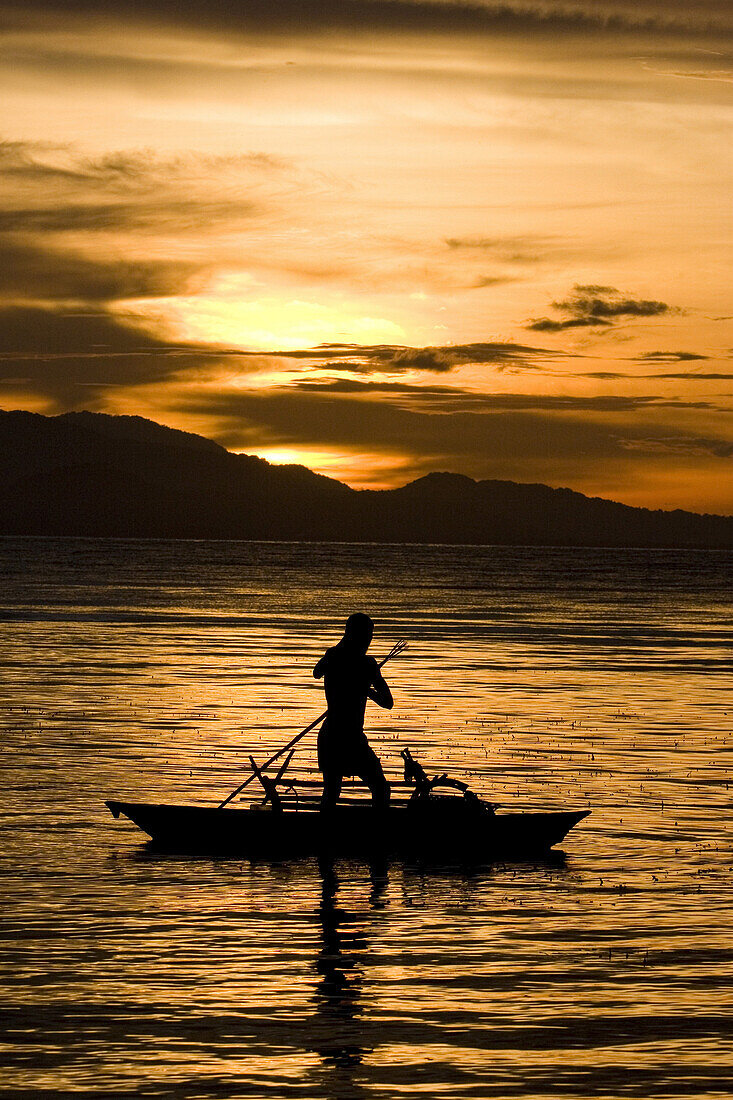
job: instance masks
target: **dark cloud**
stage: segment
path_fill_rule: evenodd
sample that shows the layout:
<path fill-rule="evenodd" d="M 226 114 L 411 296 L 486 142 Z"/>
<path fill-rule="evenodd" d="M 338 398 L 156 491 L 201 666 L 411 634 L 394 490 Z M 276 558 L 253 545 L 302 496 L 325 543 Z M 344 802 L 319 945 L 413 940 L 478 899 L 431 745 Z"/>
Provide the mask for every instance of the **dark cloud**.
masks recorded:
<path fill-rule="evenodd" d="M 546 240 L 546 238 L 541 238 L 521 236 L 495 237 L 475 237 L 450 237 L 445 239 L 445 243 L 450 249 L 457 250 L 499 251 L 504 252 L 510 249 L 525 245 L 529 241 L 535 242 L 539 240 Z"/>
<path fill-rule="evenodd" d="M 551 303 L 557 311 L 566 311 L 579 318 L 594 318 L 609 319 L 628 316 L 655 316 L 668 312 L 670 308 L 667 304 L 659 301 L 634 299 L 625 296 L 614 287 L 595 285 L 576 285 L 574 289 L 575 293 L 566 299 Z"/>
<path fill-rule="evenodd" d="M 733 378 L 733 373 L 712 372 L 708 373 L 691 373 L 658 373 L 641 376 L 647 378 L 654 378 L 672 380 L 698 381 L 703 380 L 729 380 Z"/>
<path fill-rule="evenodd" d="M 608 326 L 618 320 L 635 317 L 652 317 L 669 313 L 672 307 L 660 301 L 637 299 L 625 295 L 614 287 L 599 285 L 575 285 L 573 294 L 565 299 L 552 302 L 552 308 L 568 316 L 558 320 L 545 317 L 534 320 L 525 326 L 532 331 L 555 332 L 573 328 Z"/>
<path fill-rule="evenodd" d="M 367 360 L 367 369 L 376 363 L 378 370 L 380 366 L 388 368 L 392 372 L 401 372 L 413 370 L 432 372 L 446 372 L 452 369 L 460 360 L 450 353 L 448 349 L 437 347 L 428 347 L 424 348 L 402 348 L 384 349 L 384 353 Z"/>
<path fill-rule="evenodd" d="M 530 330 L 542 332 L 556 332 L 571 328 L 594 327 L 610 324 L 607 320 L 589 317 L 587 318 L 572 318 L 562 321 L 554 320 L 546 317 L 537 319 L 526 325 L 525 327 Z"/>
<path fill-rule="evenodd" d="M 165 343 L 102 311 L 57 311 L 35 307 L 0 306 L 0 383 L 22 386 L 26 391 L 54 401 L 60 409 L 81 407 L 92 404 L 97 396 L 111 387 L 121 391 L 132 386 L 160 382 L 186 372 L 192 373 L 215 362 L 221 353 L 216 349 L 194 345 Z"/>
<path fill-rule="evenodd" d="M 677 69 L 665 67 L 660 67 L 648 63 L 644 63 L 644 70 L 659 75 L 686 79 L 699 80 L 727 83 L 733 83 L 733 69 L 720 67 L 714 68 L 702 68 L 697 57 L 698 66 L 684 69 Z M 719 62 L 722 58 L 716 58 Z"/>
<path fill-rule="evenodd" d="M 234 5 L 230 0 L 153 0 L 143 5 L 137 0 L 117 0 L 104 5 L 97 0 L 5 0 L 3 7 L 7 21 L 24 26 L 31 18 L 45 17 L 48 27 L 64 25 L 69 19 L 107 21 L 130 19 L 143 23 L 196 27 L 217 31 L 311 35 L 325 31 L 379 32 L 412 34 L 545 33 L 654 31 L 729 30 L 733 21 L 725 5 L 715 0 L 699 0 L 694 6 L 677 0 L 620 0 L 486 0 L 474 2 L 439 0 L 281 0 L 277 4 L 256 0 Z"/>
<path fill-rule="evenodd" d="M 284 162 L 264 154 L 218 157 L 191 155 L 163 159 L 148 150 L 117 152 L 95 159 L 85 158 L 69 147 L 17 142 L 0 142 L 0 175 L 7 193 L 0 217 L 0 232 L 32 234 L 90 233 L 126 230 L 158 233 L 173 229 L 177 234 L 253 217 L 263 212 L 262 202 L 241 189 L 232 191 L 231 183 L 242 182 L 242 172 L 253 186 L 263 171 L 266 176 L 283 171 Z M 206 199 L 202 197 L 201 183 L 205 184 Z"/>
<path fill-rule="evenodd" d="M 382 399 L 378 391 L 370 401 L 355 394 L 340 394 L 291 388 L 276 388 L 225 395 L 196 396 L 179 401 L 172 410 L 179 414 L 211 417 L 216 429 L 212 433 L 219 443 L 244 450 L 275 446 L 285 446 L 358 450 L 407 456 L 415 469 L 446 468 L 478 476 L 549 479 L 607 474 L 610 465 L 626 468 L 635 461 L 632 452 L 645 442 L 651 462 L 655 454 L 669 454 L 671 448 L 680 453 L 704 455 L 709 459 L 725 458 L 733 444 L 728 440 L 703 437 L 643 420 L 643 407 L 626 428 L 617 415 L 625 410 L 596 410 L 599 415 L 591 417 L 583 409 L 548 409 L 500 408 L 490 410 L 435 411 Z"/>
<path fill-rule="evenodd" d="M 0 232 L 49 233 L 107 230 L 124 226 L 129 227 L 131 222 L 140 217 L 140 211 L 130 204 L 110 203 L 100 204 L 92 203 L 62 204 L 46 207 L 6 208 L 0 212 Z"/>
<path fill-rule="evenodd" d="M 579 377 L 598 380 L 612 380 L 625 379 L 631 377 L 636 377 L 626 372 L 598 371 L 592 371 L 590 372 L 584 372 L 576 377 Z"/>
<path fill-rule="evenodd" d="M 461 364 L 491 365 L 501 369 L 542 369 L 539 360 L 556 358 L 559 353 L 543 348 L 506 342 L 478 342 L 466 344 L 446 345 L 419 348 L 395 345 L 322 344 L 315 348 L 290 351 L 268 351 L 267 356 L 308 361 L 319 360 L 319 364 L 330 370 L 354 373 L 401 373 L 414 370 L 444 373 Z M 335 360 L 331 355 L 339 355 Z"/>
<path fill-rule="evenodd" d="M 592 412 L 628 412 L 653 407 L 685 409 L 707 409 L 716 407 L 705 401 L 685 402 L 654 395 L 638 396 L 613 395 L 579 396 L 561 394 L 479 393 L 457 387 L 443 386 L 428 386 L 405 383 L 381 382 L 363 382 L 350 379 L 294 382 L 293 387 L 307 392 L 358 395 L 368 398 L 379 395 L 387 399 L 408 399 L 411 407 L 429 408 L 433 411 L 491 410 L 526 410 Z"/>
<path fill-rule="evenodd" d="M 102 352 L 130 352 L 162 349 L 165 345 L 136 329 L 112 318 L 104 312 L 58 311 L 29 307 L 7 306 L 0 309 L 0 353 L 4 358 L 8 356 L 44 356 L 98 354 Z"/>
<path fill-rule="evenodd" d="M 530 234 L 493 237 L 447 237 L 444 242 L 450 250 L 482 256 L 490 255 L 493 260 L 508 264 L 534 264 L 548 260 L 559 252 L 567 250 L 565 246 L 561 246 L 556 238 Z"/>
<path fill-rule="evenodd" d="M 654 436 L 648 437 L 627 436 L 619 441 L 625 449 L 648 453 L 711 456 L 718 458 L 729 458 L 733 456 L 733 442 L 704 436 L 697 436 L 690 434 L 662 432 Z"/>
<path fill-rule="evenodd" d="M 101 301 L 86 308 L 52 308 L 35 305 L 0 304 L 0 378 L 24 376 L 41 390 L 47 382 L 51 393 L 76 393 L 75 386 L 95 384 L 124 388 L 200 370 L 203 365 L 233 358 L 240 361 L 239 370 L 259 370 L 265 362 L 270 370 L 277 368 L 278 361 L 298 361 L 346 374 L 398 374 L 410 372 L 446 373 L 460 363 L 492 364 L 500 369 L 531 369 L 530 359 L 551 354 L 525 345 L 484 343 L 421 348 L 391 345 L 326 344 L 312 349 L 256 351 L 202 343 L 175 343 L 156 338 L 105 308 Z M 69 284 L 81 286 L 86 278 L 85 289 L 102 299 L 107 291 L 134 288 L 137 280 L 154 279 L 162 274 L 154 269 L 137 272 L 127 267 L 117 272 L 85 268 L 82 262 L 68 273 Z M 42 271 L 36 274 L 29 256 L 25 257 L 28 281 L 43 290 L 45 252 L 38 258 Z M 175 282 L 182 274 L 174 268 L 170 278 Z M 330 358 L 335 350 L 342 355 L 338 361 Z"/>
<path fill-rule="evenodd" d="M 528 455 L 576 453 L 580 439 L 593 452 L 600 454 L 619 450 L 609 433 L 585 422 L 512 411 L 493 414 L 469 411 L 446 415 L 403 406 L 377 399 L 368 402 L 355 397 L 274 388 L 268 391 L 193 398 L 182 402 L 176 407 L 179 412 L 204 414 L 215 417 L 233 429 L 237 423 L 241 432 L 240 445 L 270 443 L 311 445 L 379 450 L 403 450 L 428 456 L 472 454 L 513 456 Z"/>
<path fill-rule="evenodd" d="M 418 396 L 425 399 L 455 395 L 469 397 L 469 391 L 456 387 L 436 385 L 421 385 L 401 382 L 371 381 L 365 382 L 352 379 L 327 379 L 325 380 L 307 380 L 294 382 L 287 388 L 304 390 L 308 392 L 318 392 L 342 394 L 356 394 L 369 395 L 375 393 Z"/>
<path fill-rule="evenodd" d="M 167 261 L 130 261 L 111 257 L 106 262 L 92 260 L 73 251 L 50 247 L 27 237 L 10 234 L 0 234 L 0 298 L 40 300 L 83 301 L 94 303 L 122 298 L 170 296 L 183 291 L 189 279 L 201 272 L 201 264 Z"/>
<path fill-rule="evenodd" d="M 636 361 L 668 363 L 708 360 L 709 356 L 697 353 L 678 351 L 655 351 L 642 354 L 636 357 Z"/>
<path fill-rule="evenodd" d="M 659 372 L 640 374 L 625 372 L 594 371 L 575 374 L 574 377 L 599 380 L 642 379 L 682 380 L 692 382 L 703 380 L 726 380 L 733 378 L 733 374 L 722 372 L 707 372 L 703 373 L 695 371 L 663 373 Z"/>
<path fill-rule="evenodd" d="M 496 276 L 486 275 L 478 278 L 478 280 L 471 284 L 471 287 L 475 289 L 488 288 L 498 285 L 505 284 L 512 281 L 511 277 L 503 276 Z"/>
<path fill-rule="evenodd" d="M 134 232 L 143 231 L 157 233 L 168 231 L 184 233 L 190 230 L 198 231 L 241 218 L 250 218 L 262 211 L 258 204 L 244 199 L 223 202 L 176 199 L 162 195 L 154 202 L 103 203 L 89 202 L 60 203 L 53 206 L 28 206 L 20 208 L 5 208 L 0 214 L 0 232 L 50 233 L 127 231 Z"/>
<path fill-rule="evenodd" d="M 166 158 L 146 150 L 114 153 L 90 160 L 71 147 L 35 142 L 0 142 L 0 182 L 6 194 L 0 217 L 0 298 L 37 302 L 60 301 L 89 302 L 95 309 L 99 302 L 138 297 L 162 297 L 188 292 L 193 279 L 200 285 L 212 270 L 204 255 L 196 260 L 168 258 L 146 240 L 151 259 L 128 259 L 120 250 L 134 244 L 135 236 L 148 238 L 171 233 L 178 239 L 190 232 L 195 238 L 219 225 L 231 228 L 253 220 L 262 213 L 262 204 L 249 197 L 247 183 L 284 171 L 286 163 L 264 154 L 216 157 L 192 155 Z M 99 236 L 113 235 L 113 246 Z M 139 241 L 133 251 L 141 252 Z"/>
<path fill-rule="evenodd" d="M 9 179 L 27 183 L 38 181 L 89 185 L 98 191 L 108 190 L 114 193 L 149 193 L 172 179 L 188 180 L 204 175 L 208 177 L 215 173 L 248 170 L 279 174 L 291 167 L 291 162 L 268 153 L 220 154 L 187 153 L 164 157 L 150 149 L 118 150 L 93 158 L 81 155 L 68 145 L 29 141 L 0 141 L 0 171 Z"/>

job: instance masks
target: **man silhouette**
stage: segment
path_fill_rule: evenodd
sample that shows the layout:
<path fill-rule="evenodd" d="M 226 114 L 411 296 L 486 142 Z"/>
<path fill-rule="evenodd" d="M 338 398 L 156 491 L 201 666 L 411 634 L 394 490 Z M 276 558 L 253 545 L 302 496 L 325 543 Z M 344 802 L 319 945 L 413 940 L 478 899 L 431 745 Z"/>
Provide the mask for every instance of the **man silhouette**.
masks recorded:
<path fill-rule="evenodd" d="M 371 790 L 373 806 L 386 807 L 389 801 L 390 789 L 377 756 L 368 744 L 363 728 L 366 702 L 368 697 L 385 709 L 392 709 L 393 698 L 375 659 L 366 655 L 373 636 L 374 624 L 367 614 L 351 614 L 346 624 L 343 638 L 326 652 L 316 665 L 313 674 L 316 679 L 323 677 L 327 704 L 327 716 L 318 734 L 318 764 L 324 779 L 322 807 L 332 807 L 338 801 L 344 776 L 357 775 Z"/>

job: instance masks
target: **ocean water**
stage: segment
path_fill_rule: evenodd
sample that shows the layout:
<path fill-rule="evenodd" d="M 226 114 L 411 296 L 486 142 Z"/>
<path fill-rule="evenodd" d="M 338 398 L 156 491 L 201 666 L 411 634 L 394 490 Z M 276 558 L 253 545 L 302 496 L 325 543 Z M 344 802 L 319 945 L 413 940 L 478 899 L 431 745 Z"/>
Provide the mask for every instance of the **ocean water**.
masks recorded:
<path fill-rule="evenodd" d="M 0 855 L 1 1096 L 50 1098 L 76 1096 L 395 1098 L 415 1092 L 433 1098 L 719 1097 L 733 1094 L 733 872 L 731 792 L 733 693 L 733 555 L 720 552 L 197 542 L 0 539 L 0 763 L 3 792 Z M 393 712 L 368 709 L 368 732 L 388 771 L 398 776 L 400 747 L 408 744 L 429 769 L 449 770 L 507 810 L 589 808 L 593 813 L 563 841 L 564 860 L 458 869 L 409 865 L 188 859 L 156 856 L 131 824 L 113 820 L 102 803 L 108 797 L 216 803 L 245 776 L 249 751 L 261 759 L 324 709 L 311 667 L 353 610 L 366 610 L 376 620 L 375 656 L 406 637 L 408 650 L 384 670 L 396 698 Z M 293 762 L 303 774 L 315 765 L 312 737 Z"/>

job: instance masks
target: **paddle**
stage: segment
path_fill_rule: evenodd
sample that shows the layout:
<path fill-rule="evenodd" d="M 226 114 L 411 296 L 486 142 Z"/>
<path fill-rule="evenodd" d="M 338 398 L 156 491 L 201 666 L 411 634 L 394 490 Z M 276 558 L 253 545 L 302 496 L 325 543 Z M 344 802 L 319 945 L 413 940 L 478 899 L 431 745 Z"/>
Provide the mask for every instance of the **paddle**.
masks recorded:
<path fill-rule="evenodd" d="M 291 749 L 306 735 L 327 717 L 327 710 L 317 718 L 292 738 L 289 742 L 274 753 L 259 770 L 263 771 L 267 768 L 286 752 Z M 256 777 L 254 770 L 246 779 L 221 802 L 217 808 L 222 809 L 243 790 Z M 378 665 L 380 669 L 391 659 L 403 652 L 407 645 L 405 639 L 400 639 Z"/>

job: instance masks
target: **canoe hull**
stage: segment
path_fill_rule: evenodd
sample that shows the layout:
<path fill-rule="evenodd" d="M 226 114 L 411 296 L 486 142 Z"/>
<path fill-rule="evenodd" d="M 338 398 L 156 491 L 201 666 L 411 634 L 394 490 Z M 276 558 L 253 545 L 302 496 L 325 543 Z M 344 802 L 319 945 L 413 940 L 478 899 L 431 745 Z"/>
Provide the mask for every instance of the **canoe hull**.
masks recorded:
<path fill-rule="evenodd" d="M 464 800 L 453 798 L 432 798 L 402 806 L 395 806 L 378 813 L 369 806 L 339 806 L 330 811 L 284 809 L 280 814 L 264 809 L 239 809 L 110 801 L 106 803 L 115 818 L 125 816 L 152 839 L 157 847 L 172 852 L 199 852 L 235 854 L 247 858 L 283 858 L 312 855 L 383 855 L 443 858 L 471 862 L 514 856 L 531 856 L 549 852 L 590 811 L 490 814 L 466 804 Z"/>

